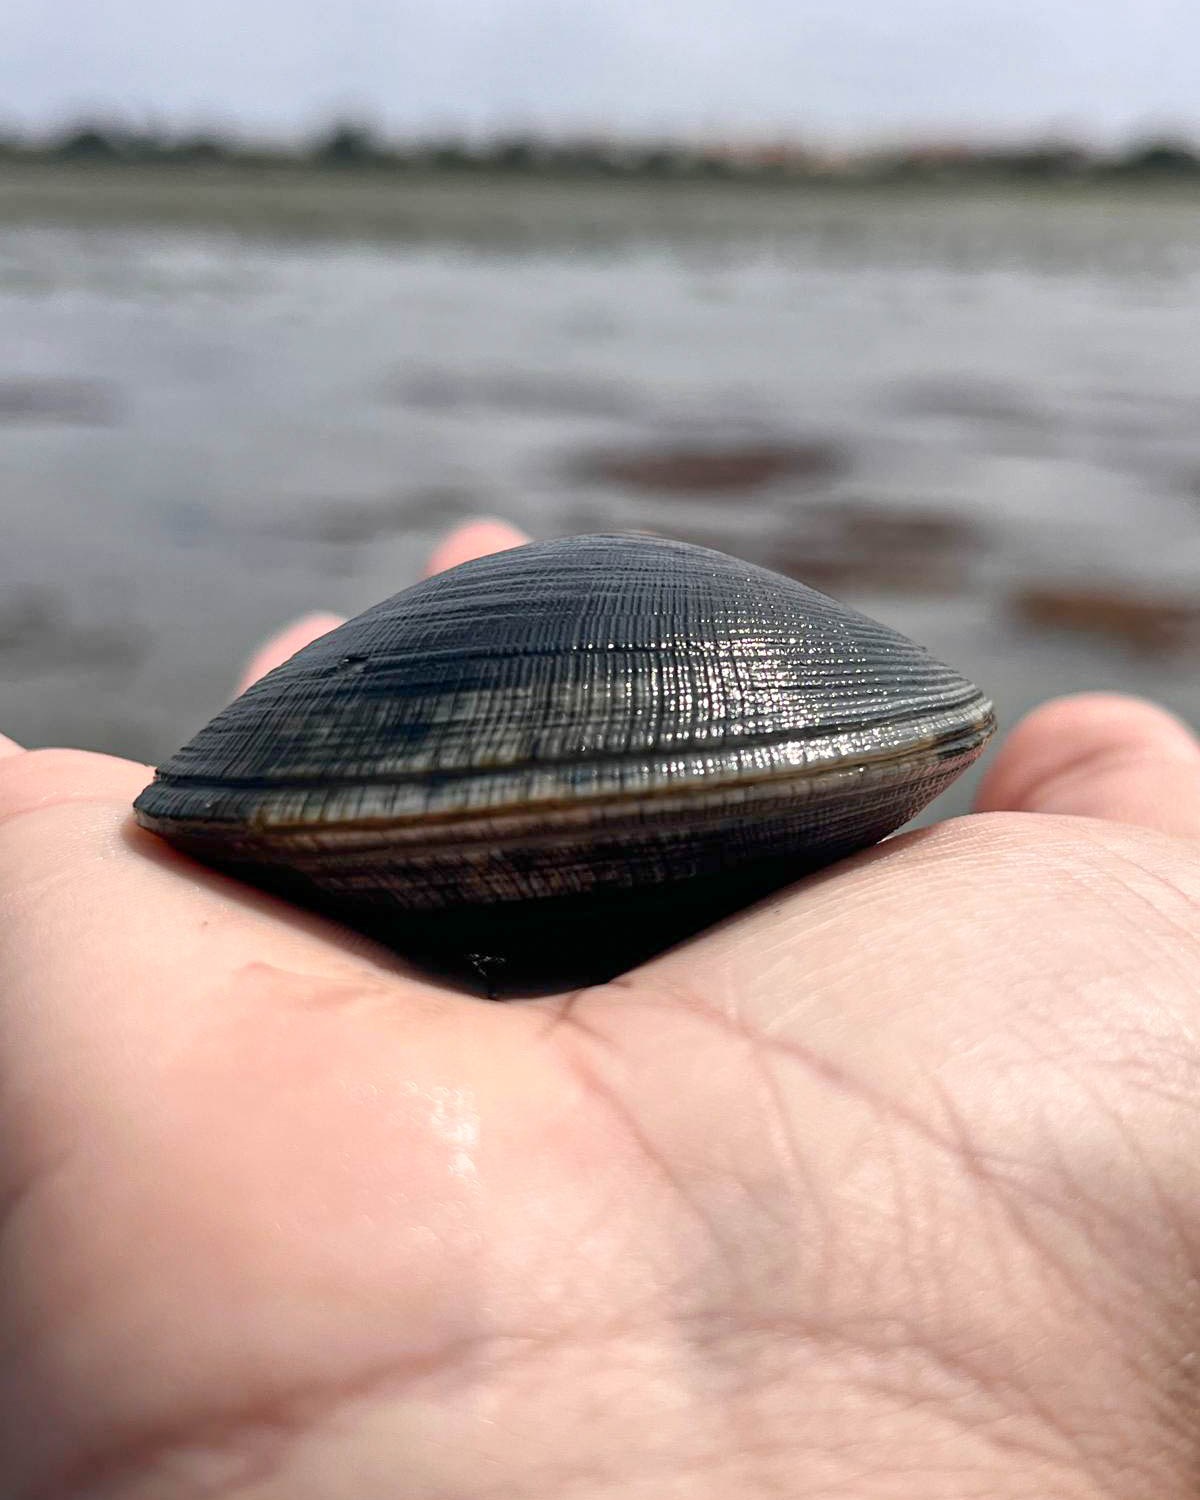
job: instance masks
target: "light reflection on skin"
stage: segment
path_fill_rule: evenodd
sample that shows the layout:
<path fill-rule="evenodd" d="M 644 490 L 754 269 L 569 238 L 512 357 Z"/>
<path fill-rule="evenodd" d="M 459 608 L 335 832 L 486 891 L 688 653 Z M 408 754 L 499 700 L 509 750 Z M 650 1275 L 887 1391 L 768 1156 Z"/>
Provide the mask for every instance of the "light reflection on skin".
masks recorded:
<path fill-rule="evenodd" d="M 423 1091 L 430 1107 L 429 1122 L 434 1132 L 450 1149 L 448 1166 L 451 1175 L 462 1180 L 478 1183 L 477 1155 L 480 1143 L 480 1110 L 471 1089 L 441 1085 Z"/>

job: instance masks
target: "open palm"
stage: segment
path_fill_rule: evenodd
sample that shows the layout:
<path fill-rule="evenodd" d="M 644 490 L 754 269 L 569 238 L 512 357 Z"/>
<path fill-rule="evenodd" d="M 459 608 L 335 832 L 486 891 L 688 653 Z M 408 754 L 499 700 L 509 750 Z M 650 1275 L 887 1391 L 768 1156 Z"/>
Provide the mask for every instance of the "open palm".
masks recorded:
<path fill-rule="evenodd" d="M 128 810 L 147 768 L 75 751 L 8 752 L 0 764 L 0 1489 L 3 1500 L 497 1500 L 772 1496 L 904 1500 L 1193 1496 L 1200 1471 L 1200 749 L 1182 726 L 1145 704 L 1091 697 L 1048 706 L 1017 731 L 996 760 L 975 816 L 898 838 L 824 873 L 610 985 L 538 1002 L 491 1006 L 425 981 L 379 950 L 191 864 L 133 826 Z M 451 540 L 443 564 L 512 539 L 481 526 Z M 309 622 L 273 644 L 255 670 L 289 654 L 330 622 Z"/>

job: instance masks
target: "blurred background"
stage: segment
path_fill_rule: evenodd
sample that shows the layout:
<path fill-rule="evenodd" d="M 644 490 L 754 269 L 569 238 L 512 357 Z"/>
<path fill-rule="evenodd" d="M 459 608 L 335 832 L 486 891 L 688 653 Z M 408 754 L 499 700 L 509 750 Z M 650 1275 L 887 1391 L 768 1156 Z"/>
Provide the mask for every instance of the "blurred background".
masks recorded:
<path fill-rule="evenodd" d="M 496 513 L 538 535 L 637 527 L 713 545 L 791 573 L 903 629 L 992 690 L 1005 724 L 1050 694 L 1106 686 L 1146 693 L 1200 722 L 1200 11 L 1181 0 L 1070 0 L 694 0 L 689 5 L 628 0 L 364 0 L 341 7 L 270 0 L 215 0 L 180 14 L 139 0 L 6 0 L 0 77 L 0 723 L 22 742 L 78 744 L 154 761 L 170 751 L 225 701 L 239 664 L 263 634 L 311 608 L 355 612 L 414 580 L 430 544 L 458 519 Z"/>

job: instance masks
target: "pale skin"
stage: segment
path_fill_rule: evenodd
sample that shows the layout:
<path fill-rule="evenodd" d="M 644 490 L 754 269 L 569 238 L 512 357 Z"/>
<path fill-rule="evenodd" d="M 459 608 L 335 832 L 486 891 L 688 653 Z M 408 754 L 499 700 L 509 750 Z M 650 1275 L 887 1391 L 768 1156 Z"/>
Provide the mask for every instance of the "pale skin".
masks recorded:
<path fill-rule="evenodd" d="M 149 769 L 95 754 L 3 746 L 0 785 L 0 1494 L 20 1500 L 743 1500 L 1173 1500 L 1196 1496 L 1200 1466 L 1200 747 L 1186 727 L 1147 703 L 1089 695 L 1044 706 L 993 751 L 975 815 L 890 840 L 604 987 L 535 1002 L 493 1006 L 426 981 L 390 955 L 194 866 L 132 826 L 128 809 Z M 482 522 L 453 535 L 433 559 L 439 568 L 520 539 L 507 527 Z M 265 647 L 250 669 L 259 674 L 335 622 L 314 616 Z"/>

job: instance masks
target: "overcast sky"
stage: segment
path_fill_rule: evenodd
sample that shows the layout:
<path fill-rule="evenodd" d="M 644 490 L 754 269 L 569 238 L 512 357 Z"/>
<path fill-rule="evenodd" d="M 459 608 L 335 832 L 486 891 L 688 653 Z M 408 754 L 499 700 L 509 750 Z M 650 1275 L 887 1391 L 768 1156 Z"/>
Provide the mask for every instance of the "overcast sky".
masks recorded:
<path fill-rule="evenodd" d="M 1200 129 L 1200 0 L 516 0 L 189 0 L 0 0 L 0 120 L 30 128 L 85 114 L 111 112 L 187 126 L 218 123 L 274 133 L 295 133 L 337 113 L 365 115 L 396 131 L 525 127 L 812 136 L 854 141 L 895 134 L 1010 134 L 1061 128 L 1107 140 L 1146 125 Z"/>

